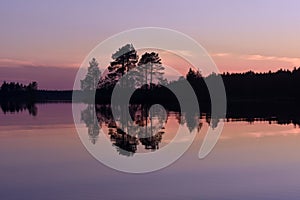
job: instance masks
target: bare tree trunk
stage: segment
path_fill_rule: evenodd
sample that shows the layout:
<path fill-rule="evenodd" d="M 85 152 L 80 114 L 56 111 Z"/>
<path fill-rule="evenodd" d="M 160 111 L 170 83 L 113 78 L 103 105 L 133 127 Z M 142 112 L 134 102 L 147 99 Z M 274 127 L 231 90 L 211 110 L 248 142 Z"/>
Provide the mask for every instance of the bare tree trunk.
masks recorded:
<path fill-rule="evenodd" d="M 150 77 L 150 89 L 152 89 L 152 82 L 153 68 L 153 64 L 151 63 Z"/>

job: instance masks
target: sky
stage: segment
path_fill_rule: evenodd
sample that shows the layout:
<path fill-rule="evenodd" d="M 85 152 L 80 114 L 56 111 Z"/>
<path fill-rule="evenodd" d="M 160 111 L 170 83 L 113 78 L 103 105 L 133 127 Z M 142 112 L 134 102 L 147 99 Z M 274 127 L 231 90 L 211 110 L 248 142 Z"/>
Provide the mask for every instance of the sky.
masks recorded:
<path fill-rule="evenodd" d="M 29 82 L 34 80 L 38 81 L 40 89 L 69 89 L 73 87 L 74 78 L 80 65 L 92 49 L 98 44 L 113 35 L 126 30 L 142 27 L 159 27 L 177 30 L 193 38 L 204 47 L 213 59 L 221 72 L 242 72 L 250 70 L 257 71 L 273 71 L 283 68 L 291 69 L 296 66 L 300 66 L 300 15 L 299 11 L 300 1 L 294 0 L 254 0 L 250 1 L 228 0 L 219 1 L 215 0 L 198 1 L 194 0 L 166 0 L 162 1 L 156 0 L 149 1 L 119 0 L 96 1 L 60 0 L 46 0 L 42 1 L 34 0 L 1 0 L 0 5 L 0 81 L 12 81 Z M 105 66 L 109 64 L 99 62 Z"/>

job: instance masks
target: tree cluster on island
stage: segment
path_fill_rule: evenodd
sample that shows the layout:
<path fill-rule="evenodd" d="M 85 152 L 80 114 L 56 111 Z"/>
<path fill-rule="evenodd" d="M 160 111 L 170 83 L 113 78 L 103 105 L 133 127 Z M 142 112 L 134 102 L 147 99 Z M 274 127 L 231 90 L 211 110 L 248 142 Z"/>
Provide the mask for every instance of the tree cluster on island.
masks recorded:
<path fill-rule="evenodd" d="M 225 88 L 228 101 L 239 100 L 278 100 L 282 99 L 289 100 L 295 100 L 300 98 L 300 92 L 295 88 L 300 88 L 300 68 L 295 68 L 292 70 L 285 70 L 281 69 L 275 72 L 261 72 L 257 73 L 252 71 L 241 73 L 233 73 L 211 74 L 207 76 L 203 76 L 198 68 L 190 68 L 186 75 L 181 77 L 177 80 L 169 81 L 164 77 L 164 67 L 158 53 L 154 52 L 146 52 L 140 57 L 132 44 L 127 44 L 120 48 L 111 56 L 112 60 L 106 70 L 102 75 L 98 67 L 98 63 L 95 58 L 91 60 L 87 75 L 81 82 L 81 88 L 84 90 L 97 90 L 96 99 L 100 102 L 109 102 L 113 90 L 116 85 L 126 87 L 134 87 L 136 90 L 135 95 L 132 99 L 132 103 L 136 99 L 143 99 L 142 97 L 147 95 L 147 100 L 151 101 L 155 98 L 164 99 L 169 102 L 170 98 L 175 98 L 166 87 L 180 87 L 183 82 L 187 80 L 194 90 L 197 97 L 200 102 L 209 101 L 210 97 L 206 83 L 215 79 L 221 77 L 224 83 Z M 131 75 L 125 79 L 121 79 L 130 71 Z"/>
<path fill-rule="evenodd" d="M 163 78 L 164 72 L 164 68 L 161 62 L 161 58 L 159 57 L 158 53 L 153 52 L 149 53 L 147 52 L 142 55 L 140 59 L 135 49 L 132 44 L 127 44 L 115 52 L 111 57 L 113 61 L 111 61 L 108 67 L 105 75 L 101 78 L 101 73 L 98 66 L 98 63 L 94 57 L 90 62 L 87 73 L 85 77 L 81 82 L 81 90 L 86 91 L 99 89 L 106 90 L 111 90 L 120 82 L 119 84 L 124 87 L 134 87 L 138 88 L 147 85 L 149 87 L 153 84 L 155 79 L 157 84 L 162 83 L 167 80 Z M 131 75 L 125 80 L 121 80 L 123 76 L 127 74 L 131 70 Z"/>

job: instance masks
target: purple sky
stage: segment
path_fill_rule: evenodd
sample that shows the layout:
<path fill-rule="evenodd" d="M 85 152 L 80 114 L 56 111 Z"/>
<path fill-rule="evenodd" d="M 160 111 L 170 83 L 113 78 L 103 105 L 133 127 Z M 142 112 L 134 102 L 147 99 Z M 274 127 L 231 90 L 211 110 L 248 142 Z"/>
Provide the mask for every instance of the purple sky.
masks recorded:
<path fill-rule="evenodd" d="M 46 1 L 30 0 L 26 1 L 4 0 L 0 2 L 0 21 L 1 25 L 0 50 L 0 80 L 28 82 L 34 80 L 38 81 L 41 89 L 71 89 L 76 71 L 87 54 L 100 42 L 116 33 L 133 28 L 151 26 L 175 29 L 190 36 L 200 43 L 209 52 L 221 71 L 245 71 L 249 70 L 260 71 L 276 70 L 280 68 L 291 68 L 295 66 L 300 66 L 300 15 L 299 11 L 300 1 L 294 0 L 284 1 L 268 0 L 238 1 L 240 0 L 222 1 L 213 0 L 207 1 L 183 1 L 175 0 L 157 1 L 124 1 L 120 0 L 98 1 L 44 0 Z"/>

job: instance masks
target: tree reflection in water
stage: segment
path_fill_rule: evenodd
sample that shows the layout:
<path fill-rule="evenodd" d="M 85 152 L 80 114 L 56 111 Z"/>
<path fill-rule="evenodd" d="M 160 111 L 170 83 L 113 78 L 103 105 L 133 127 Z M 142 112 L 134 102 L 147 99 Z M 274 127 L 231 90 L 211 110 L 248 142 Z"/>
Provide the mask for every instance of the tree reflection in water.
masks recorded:
<path fill-rule="evenodd" d="M 93 144 L 95 144 L 98 138 L 99 132 L 99 124 L 95 114 L 96 114 L 95 105 L 93 104 L 89 104 L 86 109 L 81 112 L 81 120 L 85 123 L 87 128 L 88 128 L 88 134 L 90 139 Z"/>
<path fill-rule="evenodd" d="M 0 101 L 0 105 L 2 110 L 4 114 L 11 113 L 17 113 L 22 112 L 27 110 L 30 115 L 35 116 L 37 115 L 38 111 L 38 110 L 34 102 L 12 101 Z"/>
<path fill-rule="evenodd" d="M 152 107 L 148 105 L 135 104 L 129 106 L 129 113 L 132 120 L 118 120 L 122 115 L 126 107 L 121 106 L 117 108 L 121 116 L 115 116 L 116 120 L 114 119 L 110 105 L 96 104 L 98 105 L 88 105 L 86 109 L 82 111 L 81 116 L 82 121 L 87 125 L 90 141 L 94 144 L 96 144 L 98 137 L 100 127 L 104 126 L 108 128 L 108 134 L 112 143 L 120 154 L 128 156 L 132 156 L 137 151 L 137 147 L 140 143 L 145 148 L 143 149 L 153 151 L 159 149 L 165 132 L 165 126 L 168 120 L 168 114 L 159 107 Z M 199 121 L 199 117 L 196 113 L 188 114 L 190 115 L 185 114 L 184 118 L 180 113 L 176 112 L 177 117 L 182 125 L 185 122 L 190 131 L 196 128 L 200 129 L 202 125 Z"/>

